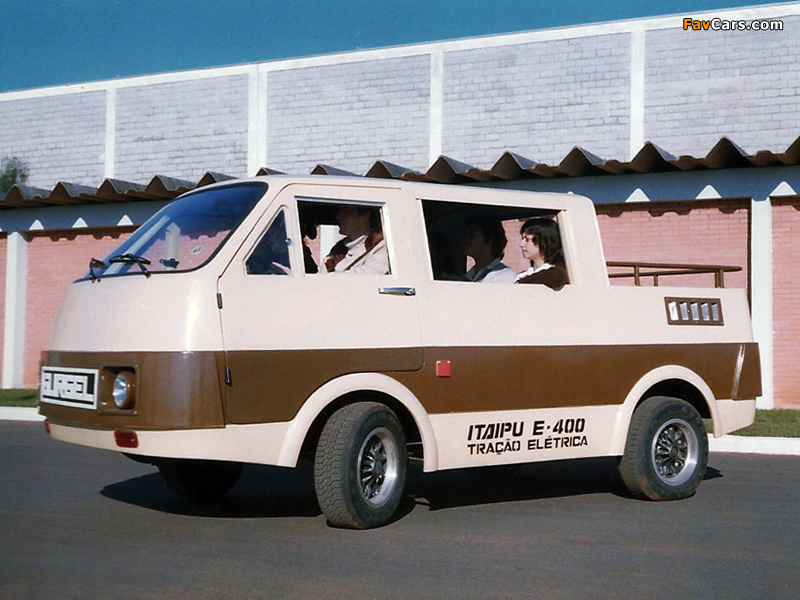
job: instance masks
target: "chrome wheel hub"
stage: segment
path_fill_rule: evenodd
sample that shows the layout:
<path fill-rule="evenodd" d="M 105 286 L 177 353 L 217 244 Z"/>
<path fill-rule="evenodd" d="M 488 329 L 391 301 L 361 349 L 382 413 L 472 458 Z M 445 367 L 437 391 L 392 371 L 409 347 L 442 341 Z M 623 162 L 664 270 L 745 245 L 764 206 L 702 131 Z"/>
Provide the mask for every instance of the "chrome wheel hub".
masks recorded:
<path fill-rule="evenodd" d="M 661 425 L 662 426 L 654 437 L 651 455 L 653 466 L 658 477 L 664 482 L 670 485 L 680 485 L 690 478 L 694 472 L 698 458 L 699 446 L 697 438 L 693 430 L 685 421 L 678 419 L 673 419 Z"/>
<path fill-rule="evenodd" d="M 394 438 L 387 428 L 377 428 L 367 435 L 359 453 L 358 464 L 358 473 L 361 493 L 364 500 L 373 507 L 382 505 L 391 495 L 397 479 L 399 458 L 398 447 Z"/>

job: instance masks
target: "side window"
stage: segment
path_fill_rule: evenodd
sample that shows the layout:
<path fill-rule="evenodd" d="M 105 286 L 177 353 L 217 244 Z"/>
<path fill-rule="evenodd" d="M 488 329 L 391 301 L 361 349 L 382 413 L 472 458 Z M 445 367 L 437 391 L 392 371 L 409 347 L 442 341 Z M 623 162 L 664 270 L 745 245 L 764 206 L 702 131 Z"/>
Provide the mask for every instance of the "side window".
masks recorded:
<path fill-rule="evenodd" d="M 253 275 L 286 275 L 291 273 L 291 266 L 288 246 L 291 241 L 287 238 L 285 211 L 281 210 L 276 216 L 259 242 L 246 261 L 246 273 Z"/>
<path fill-rule="evenodd" d="M 491 283 L 541 283 L 559 290 L 568 280 L 558 226 L 558 211 L 521 207 L 511 207 L 422 200 L 433 278 L 439 280 Z"/>
<path fill-rule="evenodd" d="M 327 273 L 356 274 L 389 274 L 391 270 L 383 223 L 383 209 L 381 205 L 361 202 L 330 201 L 322 199 L 298 198 L 298 210 L 304 247 L 304 266 L 306 274 Z"/>

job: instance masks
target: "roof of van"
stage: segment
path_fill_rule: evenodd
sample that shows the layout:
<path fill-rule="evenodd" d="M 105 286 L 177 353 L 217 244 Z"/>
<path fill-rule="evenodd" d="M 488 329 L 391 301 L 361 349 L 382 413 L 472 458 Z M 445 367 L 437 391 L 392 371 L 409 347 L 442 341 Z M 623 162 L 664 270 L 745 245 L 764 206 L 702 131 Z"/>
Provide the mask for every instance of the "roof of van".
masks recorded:
<path fill-rule="evenodd" d="M 534 196 L 538 203 L 545 202 L 548 206 L 542 208 L 562 209 L 571 204 L 589 202 L 593 202 L 584 196 L 572 193 L 533 191 L 481 186 L 450 186 L 425 182 L 362 178 L 340 175 L 312 175 L 296 176 L 281 174 L 272 174 L 250 178 L 228 180 L 208 185 L 221 186 L 238 183 L 259 181 L 282 186 L 294 184 L 300 184 L 309 186 L 387 189 L 413 189 L 424 199 L 473 203 L 491 203 L 493 195 L 500 202 L 529 206 Z"/>

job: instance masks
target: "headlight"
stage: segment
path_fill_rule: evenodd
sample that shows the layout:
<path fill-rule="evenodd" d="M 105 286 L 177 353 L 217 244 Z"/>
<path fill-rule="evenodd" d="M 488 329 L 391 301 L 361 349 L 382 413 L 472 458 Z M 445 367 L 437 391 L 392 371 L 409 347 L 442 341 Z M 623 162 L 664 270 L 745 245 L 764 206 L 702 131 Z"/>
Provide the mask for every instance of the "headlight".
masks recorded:
<path fill-rule="evenodd" d="M 133 374 L 126 371 L 122 371 L 116 375 L 113 387 L 112 395 L 116 406 L 120 409 L 129 409 L 133 407 L 135 399 L 134 395 Z"/>

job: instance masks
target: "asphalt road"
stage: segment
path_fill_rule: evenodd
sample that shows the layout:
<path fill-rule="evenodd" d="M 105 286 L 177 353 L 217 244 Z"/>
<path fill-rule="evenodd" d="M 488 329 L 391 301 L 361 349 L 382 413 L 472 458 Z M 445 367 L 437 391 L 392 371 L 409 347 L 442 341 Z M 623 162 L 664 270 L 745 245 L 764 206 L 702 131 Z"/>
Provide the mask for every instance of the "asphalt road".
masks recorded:
<path fill-rule="evenodd" d="M 358 532 L 329 528 L 316 505 L 309 466 L 296 470 L 249 466 L 229 497 L 214 507 L 199 509 L 172 497 L 154 469 L 114 454 L 50 441 L 40 423 L 1 422 L 0 431 L 0 599 L 65 598 L 499 598 L 791 598 L 800 591 L 800 458 L 792 456 L 712 454 L 709 471 L 695 498 L 671 503 L 642 502 L 626 497 L 614 475 L 613 463 L 605 460 L 526 466 L 513 473 L 503 470 L 460 471 L 426 475 L 413 473 L 403 518 L 382 529 Z"/>

